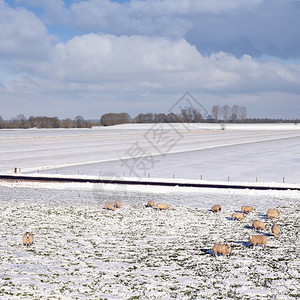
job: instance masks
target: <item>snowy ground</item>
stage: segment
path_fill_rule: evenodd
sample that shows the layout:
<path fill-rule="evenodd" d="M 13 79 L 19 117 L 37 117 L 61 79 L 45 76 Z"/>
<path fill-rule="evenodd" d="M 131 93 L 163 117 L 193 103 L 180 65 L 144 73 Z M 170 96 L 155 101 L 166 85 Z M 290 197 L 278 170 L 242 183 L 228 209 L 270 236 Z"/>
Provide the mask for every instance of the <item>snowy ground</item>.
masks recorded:
<path fill-rule="evenodd" d="M 299 298 L 300 259 L 299 244 L 299 221 L 300 215 L 299 192 L 251 191 L 243 191 L 164 187 L 144 188 L 139 191 L 134 187 L 114 187 L 86 184 L 64 184 L 14 183 L 2 182 L 0 186 L 1 216 L 1 225 L 0 296 L 4 299 L 148 299 L 295 299 Z M 256 218 L 266 223 L 267 232 L 259 232 L 268 236 L 268 245 L 266 249 L 259 246 L 249 249 L 248 238 L 252 231 L 249 227 Z M 229 243 L 232 247 L 232 254 L 228 259 L 221 256 L 213 258 L 211 250 L 214 243 Z M 255 209 L 243 222 L 231 221 L 231 215 L 235 210 L 239 211 L 242 205 L 253 205 Z M 167 203 L 171 206 L 167 212 L 144 207 L 148 200 Z M 22 245 L 22 233 L 29 231 L 35 234 L 35 244 L 28 249 Z M 277 220 L 269 221 L 265 218 L 266 209 L 271 207 L 280 209 L 281 215 Z M 112 203 L 121 198 L 124 207 L 116 211 L 107 211 L 103 209 L 105 202 Z M 270 227 L 274 222 L 281 227 L 282 232 L 277 239 L 270 234 Z M 214 215 L 209 209 L 216 203 L 222 204 L 221 214 Z"/>
<path fill-rule="evenodd" d="M 282 182 L 284 177 L 286 183 L 300 183 L 300 126 L 292 124 L 272 124 L 260 125 L 232 124 L 226 125 L 226 130 L 221 130 L 220 124 L 192 124 L 188 126 L 184 124 L 130 124 L 117 126 L 77 130 L 0 130 L 0 172 L 12 172 L 14 168 L 21 168 L 23 173 L 32 172 L 73 175 L 78 174 L 99 176 L 99 174 L 106 175 L 145 177 L 160 178 L 175 178 L 198 179 L 202 176 L 204 180 L 219 181 L 227 181 L 229 176 L 231 181 L 268 182 Z"/>
<path fill-rule="evenodd" d="M 85 183 L 11 182 L 0 181 L 1 228 L 0 265 L 0 298 L 7 299 L 216 299 L 299 299 L 300 273 L 299 229 L 300 223 L 300 192 L 286 191 L 224 190 L 174 187 L 106 185 Z M 170 178 L 175 173 L 175 178 L 198 179 L 201 174 L 204 179 L 216 181 L 225 180 L 252 182 L 258 177 L 259 184 L 263 181 L 281 182 L 284 176 L 286 183 L 300 184 L 300 127 L 294 124 L 274 125 L 227 125 L 224 132 L 219 125 L 212 124 L 174 125 L 170 127 L 150 124 L 76 130 L 0 130 L 0 173 L 11 173 L 14 168 L 21 168 L 23 173 L 55 174 L 80 175 L 130 175 L 143 177 L 151 172 L 151 177 Z M 260 246 L 249 248 L 248 238 L 252 231 L 250 227 L 255 219 L 264 221 L 268 232 L 258 232 L 268 236 L 268 247 L 264 249 Z M 215 243 L 228 243 L 233 247 L 229 259 L 223 257 L 213 258 L 211 249 Z M 239 211 L 242 205 L 255 205 L 255 210 L 242 222 L 233 222 L 230 217 L 234 211 Z M 148 200 L 167 203 L 171 207 L 166 212 L 144 207 Z M 35 244 L 28 249 L 22 245 L 22 236 L 27 230 L 35 234 Z M 103 210 L 105 202 L 113 203 L 120 199 L 124 205 L 117 212 Z M 281 214 L 277 220 L 267 221 L 265 215 L 268 208 L 278 208 Z M 269 231 L 273 223 L 279 224 L 282 232 L 278 238 L 272 236 Z M 219 204 L 223 207 L 220 214 L 215 215 L 209 210 L 213 204 Z"/>

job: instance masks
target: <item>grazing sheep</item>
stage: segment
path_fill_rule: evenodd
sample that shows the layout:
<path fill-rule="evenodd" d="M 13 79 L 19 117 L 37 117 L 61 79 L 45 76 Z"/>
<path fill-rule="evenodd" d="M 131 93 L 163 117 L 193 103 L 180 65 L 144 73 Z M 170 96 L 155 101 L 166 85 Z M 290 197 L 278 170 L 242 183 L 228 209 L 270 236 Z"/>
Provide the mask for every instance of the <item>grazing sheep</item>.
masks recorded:
<path fill-rule="evenodd" d="M 170 207 L 166 204 L 162 203 L 157 203 L 157 209 L 160 210 L 165 210 L 169 208 Z"/>
<path fill-rule="evenodd" d="M 271 219 L 276 218 L 280 215 L 279 210 L 275 209 L 268 209 L 267 214 L 267 219 Z"/>
<path fill-rule="evenodd" d="M 232 218 L 233 220 L 240 219 L 238 220 L 243 220 L 245 218 L 243 213 L 235 212 L 236 213 L 233 213 Z"/>
<path fill-rule="evenodd" d="M 26 232 L 23 236 L 23 245 L 29 247 L 27 246 L 31 246 L 33 244 L 33 240 L 34 238 L 32 234 L 28 232 Z"/>
<path fill-rule="evenodd" d="M 152 200 L 153 201 L 148 201 L 146 206 L 149 207 L 154 207 L 155 206 L 155 202 Z"/>
<path fill-rule="evenodd" d="M 109 210 L 113 210 L 114 212 L 115 208 L 114 205 L 107 203 L 105 205 L 105 209 Z"/>
<path fill-rule="evenodd" d="M 229 245 L 225 244 L 215 244 L 213 247 L 214 256 L 216 257 L 218 253 L 221 254 L 223 254 L 223 256 L 229 255 L 231 252 L 231 247 Z"/>
<path fill-rule="evenodd" d="M 280 232 L 280 227 L 278 225 L 274 224 L 271 228 L 271 230 L 274 236 L 277 237 Z"/>
<path fill-rule="evenodd" d="M 254 221 L 252 224 L 253 231 L 254 230 L 260 229 L 262 230 L 266 230 L 265 224 L 261 221 Z"/>
<path fill-rule="evenodd" d="M 250 239 L 250 245 L 251 243 L 254 247 L 255 246 L 259 244 L 263 244 L 266 249 L 267 243 L 267 237 L 264 235 L 256 235 L 254 236 L 250 236 L 249 241 Z"/>
<path fill-rule="evenodd" d="M 242 213 L 246 213 L 244 212 L 248 213 L 251 213 L 253 211 L 254 207 L 252 206 L 242 206 Z"/>
<path fill-rule="evenodd" d="M 115 201 L 114 207 L 116 208 L 120 208 L 122 205 L 121 201 L 117 201 L 119 200 Z"/>
<path fill-rule="evenodd" d="M 217 213 L 217 212 L 221 211 L 221 206 L 219 205 L 214 205 L 211 210 L 212 210 L 213 213 Z"/>

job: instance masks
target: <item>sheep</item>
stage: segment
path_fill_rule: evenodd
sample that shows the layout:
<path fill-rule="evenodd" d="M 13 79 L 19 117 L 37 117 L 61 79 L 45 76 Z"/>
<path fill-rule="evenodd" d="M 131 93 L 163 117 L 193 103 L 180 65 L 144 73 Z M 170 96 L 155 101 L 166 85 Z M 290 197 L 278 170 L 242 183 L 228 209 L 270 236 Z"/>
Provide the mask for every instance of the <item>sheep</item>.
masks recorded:
<path fill-rule="evenodd" d="M 262 230 L 266 230 L 265 224 L 261 221 L 254 221 L 252 224 L 253 231 L 254 230 L 260 229 Z"/>
<path fill-rule="evenodd" d="M 120 208 L 122 205 L 121 201 L 117 201 L 119 200 L 115 201 L 114 207 L 116 208 Z"/>
<path fill-rule="evenodd" d="M 278 225 L 274 224 L 271 228 L 271 230 L 274 236 L 277 237 L 280 232 L 280 227 Z"/>
<path fill-rule="evenodd" d="M 229 255 L 231 252 L 231 247 L 229 245 L 225 244 L 215 244 L 213 247 L 214 256 L 217 257 L 218 252 L 219 254 L 223 254 L 223 256 Z"/>
<path fill-rule="evenodd" d="M 114 212 L 115 208 L 114 205 L 107 203 L 105 205 L 105 209 L 109 210 L 113 210 Z"/>
<path fill-rule="evenodd" d="M 23 235 L 23 245 L 28 247 L 32 245 L 33 243 L 34 236 L 31 233 L 27 232 Z"/>
<path fill-rule="evenodd" d="M 251 213 L 253 211 L 254 207 L 252 206 L 242 206 L 242 213 L 246 213 L 244 212 L 248 213 Z"/>
<path fill-rule="evenodd" d="M 162 203 L 157 203 L 157 210 L 165 210 L 169 208 L 170 207 L 166 204 Z"/>
<path fill-rule="evenodd" d="M 153 201 L 148 201 L 146 206 L 149 207 L 154 207 L 155 206 L 155 202 L 152 200 Z"/>
<path fill-rule="evenodd" d="M 238 220 L 243 220 L 245 218 L 243 213 L 235 212 L 236 213 L 233 213 L 232 218 L 233 220 L 240 219 Z"/>
<path fill-rule="evenodd" d="M 279 210 L 275 209 L 268 209 L 267 214 L 267 219 L 271 219 L 276 218 L 280 215 Z"/>
<path fill-rule="evenodd" d="M 211 209 L 213 213 L 217 213 L 217 212 L 221 211 L 221 206 L 219 205 L 214 205 Z"/>
<path fill-rule="evenodd" d="M 253 245 L 253 247 L 259 244 L 263 244 L 266 249 L 267 243 L 267 237 L 264 235 L 256 235 L 254 236 L 250 236 L 249 240 L 251 245 Z"/>

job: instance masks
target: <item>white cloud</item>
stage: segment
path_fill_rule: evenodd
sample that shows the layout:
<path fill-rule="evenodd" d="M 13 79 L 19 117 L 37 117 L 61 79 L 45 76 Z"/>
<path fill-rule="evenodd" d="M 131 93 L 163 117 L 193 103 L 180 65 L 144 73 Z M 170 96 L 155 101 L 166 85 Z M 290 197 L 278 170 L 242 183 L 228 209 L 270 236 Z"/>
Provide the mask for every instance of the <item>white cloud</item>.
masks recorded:
<path fill-rule="evenodd" d="M 239 58 L 223 52 L 214 53 L 209 56 L 203 56 L 195 47 L 183 39 L 172 39 L 160 37 L 132 36 L 121 36 L 89 34 L 81 36 L 77 36 L 65 43 L 58 43 L 53 49 L 48 61 L 35 64 L 31 60 L 19 62 L 16 67 L 33 76 L 70 85 L 79 86 L 81 90 L 85 86 L 95 85 L 102 89 L 117 89 L 121 91 L 150 89 L 155 90 L 160 89 L 175 90 L 200 89 L 214 93 L 237 93 L 258 91 L 279 90 L 284 91 L 295 90 L 299 91 L 300 73 L 300 66 L 286 66 L 280 63 L 272 62 L 261 63 L 254 60 L 247 54 Z"/>
<path fill-rule="evenodd" d="M 202 54 L 208 55 L 212 52 L 224 51 L 239 56 L 246 54 L 257 57 L 265 54 L 285 58 L 299 58 L 300 33 L 298 29 L 300 25 L 299 12 L 300 6 L 293 6 L 292 1 L 244 0 L 148 0 L 141 1 L 133 0 L 121 3 L 110 0 L 94 0 L 76 1 L 68 6 L 61 0 L 17 0 L 21 3 L 41 7 L 44 11 L 43 18 L 46 23 L 75 28 L 83 35 L 90 32 L 117 35 L 130 35 L 162 36 L 173 38 L 183 38 L 195 45 Z"/>
<path fill-rule="evenodd" d="M 45 26 L 33 13 L 23 8 L 13 9 L 4 2 L 0 0 L 0 55 L 2 59 L 27 59 L 38 60 L 46 58 L 49 53 L 51 45 L 51 37 L 49 37 Z"/>
<path fill-rule="evenodd" d="M 116 34 L 101 33 L 91 33 L 75 36 L 68 41 L 55 43 L 48 33 L 47 28 L 38 17 L 28 10 L 23 8 L 13 9 L 0 0 L 0 52 L 2 65 L 8 66 L 17 73 L 13 74 L 0 67 L 0 95 L 8 103 L 17 103 L 21 97 L 30 103 L 31 99 L 35 99 L 32 108 L 37 107 L 37 102 L 54 103 L 72 103 L 73 99 L 79 99 L 84 102 L 105 95 L 109 106 L 112 98 L 120 106 L 126 108 L 132 99 L 138 99 L 144 103 L 135 102 L 134 107 L 157 107 L 154 111 L 163 111 L 160 106 L 166 105 L 165 111 L 170 107 L 162 101 L 164 94 L 179 95 L 187 90 L 200 94 L 204 94 L 211 99 L 241 99 L 251 103 L 251 96 L 258 97 L 263 94 L 262 100 L 266 102 L 269 94 L 275 102 L 276 94 L 294 103 L 300 91 L 300 64 L 285 65 L 283 61 L 258 61 L 245 52 L 240 57 L 225 50 L 206 53 L 182 36 L 198 23 L 188 18 L 192 16 L 196 19 L 208 14 L 217 15 L 227 11 L 239 10 L 241 6 L 251 9 L 261 1 L 211 1 L 131 1 L 124 4 L 108 1 L 80 1 L 67 8 L 62 0 L 53 0 L 51 9 L 47 0 L 19 0 L 19 3 L 31 3 L 31 5 L 42 5 L 47 11 L 46 20 L 50 21 L 55 15 L 68 25 L 76 23 L 78 27 L 95 30 L 117 32 Z M 224 43 L 228 37 L 221 32 L 217 34 Z M 265 42 L 265 47 L 269 47 L 268 41 L 261 34 L 259 39 Z M 122 32 L 137 32 L 141 34 L 118 35 Z M 279 45 L 275 32 L 271 39 Z M 238 37 L 238 29 L 234 21 L 233 26 Z M 216 35 L 211 35 L 209 38 L 213 43 Z M 207 32 L 205 26 L 198 29 Z M 57 109 L 54 105 L 50 105 L 53 110 Z"/>

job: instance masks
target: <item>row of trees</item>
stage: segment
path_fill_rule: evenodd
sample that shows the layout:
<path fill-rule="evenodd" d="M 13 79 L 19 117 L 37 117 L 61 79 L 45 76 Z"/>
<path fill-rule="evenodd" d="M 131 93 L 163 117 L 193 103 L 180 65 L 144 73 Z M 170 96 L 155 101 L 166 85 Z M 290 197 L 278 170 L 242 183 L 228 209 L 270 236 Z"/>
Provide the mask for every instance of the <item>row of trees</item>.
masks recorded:
<path fill-rule="evenodd" d="M 228 104 L 223 106 L 213 105 L 210 115 L 205 115 L 199 110 L 189 107 L 181 109 L 180 113 L 170 113 L 166 114 L 162 113 L 141 113 L 132 119 L 128 113 L 107 113 L 101 116 L 100 120 L 98 121 L 85 120 L 81 115 L 73 119 L 68 118 L 61 120 L 56 117 L 48 117 L 44 116 L 40 117 L 34 117 L 32 116 L 27 119 L 23 114 L 18 115 L 18 116 L 6 122 L 0 115 L 0 129 L 7 128 L 11 129 L 16 128 L 90 128 L 93 126 L 108 126 L 129 123 L 198 123 L 202 122 L 211 123 L 279 123 L 287 123 L 289 122 L 300 123 L 300 120 L 277 119 L 263 118 L 247 118 L 247 108 L 244 106 L 233 105 L 231 108 Z"/>
<path fill-rule="evenodd" d="M 220 106 L 218 105 L 214 105 L 211 112 L 212 118 L 216 121 L 214 122 L 219 122 L 222 117 L 222 121 L 226 122 L 231 121 L 231 122 L 244 121 L 247 119 L 247 108 L 244 106 L 233 105 L 231 108 L 229 105 Z"/>
<path fill-rule="evenodd" d="M 0 115 L 0 129 L 8 128 L 7 129 L 21 128 L 25 129 L 30 128 L 90 128 L 93 126 L 99 126 L 101 122 L 86 121 L 82 116 L 78 116 L 74 119 L 68 118 L 61 120 L 56 117 L 50 117 L 42 116 L 34 117 L 32 116 L 27 119 L 22 113 L 16 117 L 6 122 Z"/>
<path fill-rule="evenodd" d="M 217 105 L 214 105 L 210 115 L 203 115 L 200 110 L 190 107 L 182 109 L 180 113 L 176 114 L 172 113 L 167 114 L 159 113 L 160 114 L 154 113 L 140 114 L 133 119 L 133 123 L 188 123 L 211 122 L 234 122 L 245 122 L 247 119 L 247 110 L 245 106 L 234 105 L 231 107 L 228 105 L 221 106 Z"/>

